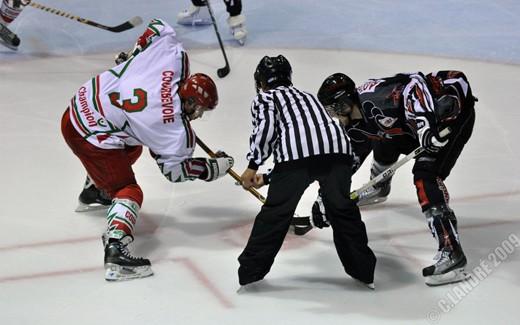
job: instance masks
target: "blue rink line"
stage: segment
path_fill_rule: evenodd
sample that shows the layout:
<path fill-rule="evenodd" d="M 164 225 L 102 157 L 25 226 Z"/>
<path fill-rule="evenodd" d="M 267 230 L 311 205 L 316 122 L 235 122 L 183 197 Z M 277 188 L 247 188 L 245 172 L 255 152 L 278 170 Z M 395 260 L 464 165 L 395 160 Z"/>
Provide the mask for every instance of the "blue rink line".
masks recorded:
<path fill-rule="evenodd" d="M 402 0 L 387 1 L 369 0 L 360 1 L 348 0 L 333 0 L 318 2 L 307 0 L 242 0 L 249 34 L 246 46 L 252 48 L 282 48 L 341 49 L 426 55 L 471 59 L 520 65 L 520 1 L 504 0 L 493 1 L 471 0 L 408 1 Z M 39 56 L 76 55 L 109 52 L 116 53 L 129 47 L 143 30 L 143 25 L 122 33 L 112 33 L 86 25 L 33 8 L 28 6 L 11 26 L 23 41 L 17 54 L 3 48 L 0 49 L 0 60 Z M 138 15 L 146 22 L 155 17 L 164 18 L 173 25 L 187 48 L 218 48 L 213 27 L 184 27 L 175 25 L 176 14 L 187 6 L 188 0 L 181 1 L 159 0 L 148 2 L 133 0 L 94 0 L 90 1 L 70 0 L 40 0 L 44 5 L 112 26 Z M 222 0 L 212 0 L 222 38 L 227 46 L 239 47 L 233 40 L 226 23 L 227 14 Z"/>

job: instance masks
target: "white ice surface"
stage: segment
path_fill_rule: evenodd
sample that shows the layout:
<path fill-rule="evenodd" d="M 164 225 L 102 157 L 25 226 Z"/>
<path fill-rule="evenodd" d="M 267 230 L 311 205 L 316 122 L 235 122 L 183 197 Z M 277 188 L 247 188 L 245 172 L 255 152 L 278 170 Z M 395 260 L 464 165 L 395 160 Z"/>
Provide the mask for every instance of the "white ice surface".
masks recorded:
<path fill-rule="evenodd" d="M 330 230 L 314 230 L 302 238 L 289 235 L 271 271 L 255 292 L 238 295 L 237 258 L 247 239 L 253 219 L 260 207 L 256 199 L 234 185 L 230 177 L 211 183 L 198 182 L 172 184 L 162 177 L 153 159 L 145 153 L 134 168 L 145 195 L 134 252 L 151 258 L 155 275 L 149 278 L 120 283 L 107 283 L 103 280 L 101 234 L 106 226 L 103 213 L 73 213 L 84 176 L 82 167 L 61 138 L 58 123 L 69 100 L 80 84 L 111 65 L 113 53 L 130 46 L 138 30 L 123 34 L 111 44 L 104 32 L 63 19 L 63 25 L 49 25 L 53 29 L 71 34 L 69 41 L 83 46 L 58 57 L 56 52 L 67 47 L 68 39 L 56 33 L 41 52 L 21 49 L 20 53 L 0 55 L 0 215 L 0 324 L 296 324 L 519 324 L 518 310 L 520 261 L 518 247 L 503 260 L 493 251 L 513 234 L 519 237 L 520 149 L 516 136 L 520 117 L 519 104 L 520 67 L 512 65 L 435 57 L 348 51 L 345 44 L 327 50 L 297 44 L 283 45 L 277 36 L 256 44 L 255 39 L 264 37 L 265 28 L 251 34 L 252 47 L 227 47 L 232 70 L 228 78 L 218 79 L 215 72 L 223 63 L 218 48 L 197 46 L 197 35 L 211 32 L 203 29 L 183 35 L 194 48 L 189 48 L 193 71 L 205 72 L 214 77 L 219 88 L 220 102 L 218 109 L 193 125 L 200 137 L 212 148 L 224 150 L 236 158 L 236 172 L 244 170 L 250 127 L 249 104 L 254 94 L 252 76 L 255 65 L 263 55 L 285 54 L 293 65 L 295 86 L 314 93 L 324 78 L 331 73 L 343 70 L 358 82 L 370 77 L 381 77 L 404 71 L 447 69 L 459 69 L 466 72 L 479 99 L 474 134 L 446 183 L 452 198 L 451 205 L 458 217 L 462 243 L 469 261 L 470 272 L 483 261 L 491 273 L 467 292 L 455 285 L 433 288 L 424 285 L 420 270 L 430 264 L 436 247 L 417 204 L 409 165 L 402 168 L 394 178 L 392 194 L 386 203 L 362 210 L 371 245 L 378 259 L 375 291 L 367 290 L 345 275 L 334 250 Z M 19 32 L 26 28 L 28 44 L 43 42 L 31 33 L 48 33 L 46 29 L 26 19 L 18 22 Z M 102 22 L 106 15 L 96 16 L 92 8 L 71 6 L 75 1 L 52 1 L 53 6 L 88 14 Z M 307 216 L 315 194 L 314 186 L 305 193 L 297 212 Z M 360 186 L 369 177 L 367 163 L 354 178 L 354 185 Z M 264 27 L 252 9 L 262 10 L 259 4 L 245 2 L 252 20 Z M 116 17 L 151 14 L 126 8 Z M 106 41 L 104 50 L 96 54 L 87 39 L 97 46 Z M 502 1 L 504 11 L 517 3 Z M 182 5 L 175 2 L 170 19 Z M 136 1 L 127 1 L 133 5 L 143 6 Z M 120 19 L 112 18 L 111 23 L 116 24 Z"/>

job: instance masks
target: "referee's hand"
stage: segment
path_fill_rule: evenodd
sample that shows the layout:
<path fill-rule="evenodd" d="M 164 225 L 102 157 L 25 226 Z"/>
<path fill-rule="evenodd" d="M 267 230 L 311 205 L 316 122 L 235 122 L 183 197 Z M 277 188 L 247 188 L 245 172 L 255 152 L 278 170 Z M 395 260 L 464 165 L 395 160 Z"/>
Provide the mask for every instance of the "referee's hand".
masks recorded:
<path fill-rule="evenodd" d="M 257 171 L 249 168 L 248 168 L 241 174 L 242 187 L 247 190 L 254 186 L 256 183 L 256 177 Z"/>

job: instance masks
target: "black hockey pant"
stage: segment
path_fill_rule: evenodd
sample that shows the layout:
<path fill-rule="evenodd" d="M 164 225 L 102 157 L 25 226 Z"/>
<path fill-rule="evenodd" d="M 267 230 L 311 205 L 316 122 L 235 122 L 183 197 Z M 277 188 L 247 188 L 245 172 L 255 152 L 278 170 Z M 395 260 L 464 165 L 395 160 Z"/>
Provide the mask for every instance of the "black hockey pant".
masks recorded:
<path fill-rule="evenodd" d="M 449 197 L 448 192 L 444 184 L 444 180 L 448 177 L 463 149 L 471 136 L 475 120 L 475 111 L 473 106 L 469 106 L 464 110 L 454 122 L 449 125 L 451 131 L 448 144 L 437 154 L 424 154 L 417 158 L 413 168 L 414 180 L 420 205 L 423 212 L 431 208 L 431 207 L 449 203 Z"/>
<path fill-rule="evenodd" d="M 417 158 L 412 171 L 414 175 L 414 183 L 416 187 L 418 199 L 423 212 L 429 209 L 433 206 L 438 206 L 442 204 L 448 205 L 449 201 L 449 195 L 447 189 L 444 184 L 444 180 L 448 177 L 463 149 L 471 136 L 475 120 L 475 113 L 474 106 L 470 105 L 459 116 L 456 120 L 449 125 L 451 131 L 448 144 L 437 154 L 423 154 Z M 390 165 L 396 162 L 401 154 L 408 154 L 419 146 L 419 142 L 414 138 L 407 136 L 398 136 L 391 140 L 377 141 L 373 141 L 373 153 L 375 161 L 383 165 Z"/>

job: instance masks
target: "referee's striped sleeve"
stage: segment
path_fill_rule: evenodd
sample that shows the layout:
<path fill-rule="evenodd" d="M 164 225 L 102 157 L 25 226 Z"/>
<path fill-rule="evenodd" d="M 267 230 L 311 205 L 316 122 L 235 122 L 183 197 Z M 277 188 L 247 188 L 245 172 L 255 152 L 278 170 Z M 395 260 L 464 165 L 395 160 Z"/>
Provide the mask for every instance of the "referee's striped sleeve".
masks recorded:
<path fill-rule="evenodd" d="M 264 93 L 259 93 L 251 105 L 251 112 L 253 119 L 253 131 L 250 137 L 250 150 L 246 157 L 249 162 L 248 167 L 255 170 L 270 156 L 273 150 L 273 145 L 276 139 L 275 124 L 275 109 L 273 99 L 266 97 L 271 95 Z"/>

